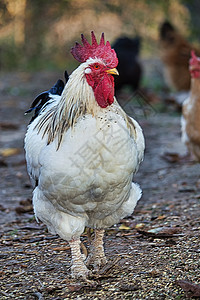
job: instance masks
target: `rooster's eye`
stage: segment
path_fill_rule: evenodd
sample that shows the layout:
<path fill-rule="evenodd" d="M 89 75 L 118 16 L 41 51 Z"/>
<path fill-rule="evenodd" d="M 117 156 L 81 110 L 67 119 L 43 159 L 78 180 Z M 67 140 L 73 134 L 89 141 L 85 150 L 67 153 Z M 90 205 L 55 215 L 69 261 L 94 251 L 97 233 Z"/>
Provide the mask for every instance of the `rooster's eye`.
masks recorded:
<path fill-rule="evenodd" d="M 94 65 L 94 67 L 97 71 L 100 67 L 99 65 Z"/>

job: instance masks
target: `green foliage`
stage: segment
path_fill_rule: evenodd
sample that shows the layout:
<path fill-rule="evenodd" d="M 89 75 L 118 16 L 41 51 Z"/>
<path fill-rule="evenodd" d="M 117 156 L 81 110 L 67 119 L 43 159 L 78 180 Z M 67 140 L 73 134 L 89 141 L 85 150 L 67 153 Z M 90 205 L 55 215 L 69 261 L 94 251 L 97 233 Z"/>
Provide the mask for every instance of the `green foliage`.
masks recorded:
<path fill-rule="evenodd" d="M 20 55 L 21 52 L 19 48 L 14 45 L 13 41 L 8 40 L 4 40 L 0 45 L 0 69 L 3 70 L 12 70 L 19 67 Z"/>

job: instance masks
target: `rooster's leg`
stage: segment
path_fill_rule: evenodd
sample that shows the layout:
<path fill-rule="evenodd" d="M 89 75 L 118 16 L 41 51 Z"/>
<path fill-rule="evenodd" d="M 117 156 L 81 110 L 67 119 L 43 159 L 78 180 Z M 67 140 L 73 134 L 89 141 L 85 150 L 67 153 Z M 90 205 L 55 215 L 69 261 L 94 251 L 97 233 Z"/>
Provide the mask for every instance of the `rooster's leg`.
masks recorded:
<path fill-rule="evenodd" d="M 103 229 L 95 229 L 95 234 L 94 238 L 91 242 L 90 248 L 90 252 L 87 261 L 87 265 L 93 265 L 93 266 L 96 271 L 99 270 L 100 266 L 105 265 L 107 262 L 106 257 L 104 252 L 103 241 L 104 234 L 105 230 Z"/>
<path fill-rule="evenodd" d="M 73 278 L 80 278 L 87 279 L 88 274 L 89 276 L 89 271 L 85 265 L 83 261 L 82 255 L 80 249 L 80 239 L 73 239 L 69 241 L 69 244 L 71 249 L 72 263 L 71 270 L 71 274 Z"/>

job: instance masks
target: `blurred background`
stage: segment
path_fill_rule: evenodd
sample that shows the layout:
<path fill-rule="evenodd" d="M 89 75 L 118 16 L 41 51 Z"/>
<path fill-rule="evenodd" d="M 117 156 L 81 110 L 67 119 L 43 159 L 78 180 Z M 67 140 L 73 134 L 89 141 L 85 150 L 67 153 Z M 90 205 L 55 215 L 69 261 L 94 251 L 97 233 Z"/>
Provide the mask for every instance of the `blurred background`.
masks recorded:
<path fill-rule="evenodd" d="M 166 19 L 170 20 L 179 31 L 193 43 L 199 43 L 200 23 L 198 16 L 200 9 L 199 1 L 188 0 L 166 0 L 164 1 L 148 0 L 65 0 L 55 1 L 51 0 L 47 1 L 43 0 L 0 0 L 0 71 L 24 71 L 53 70 L 59 70 L 63 71 L 66 67 L 70 71 L 77 65 L 70 53 L 70 49 L 76 40 L 80 41 L 80 33 L 84 33 L 88 37 L 91 30 L 94 30 L 99 39 L 101 32 L 105 32 L 106 39 L 113 43 L 118 37 L 123 36 L 131 37 L 138 36 L 142 37 L 141 49 L 140 54 L 143 59 L 159 56 L 158 37 L 158 32 L 160 24 Z"/>

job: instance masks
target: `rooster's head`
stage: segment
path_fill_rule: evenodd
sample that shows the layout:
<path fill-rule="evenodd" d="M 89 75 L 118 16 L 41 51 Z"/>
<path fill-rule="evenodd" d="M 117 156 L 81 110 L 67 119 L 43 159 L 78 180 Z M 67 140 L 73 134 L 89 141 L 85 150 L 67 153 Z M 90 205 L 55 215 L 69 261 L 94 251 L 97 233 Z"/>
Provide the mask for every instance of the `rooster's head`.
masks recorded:
<path fill-rule="evenodd" d="M 191 75 L 192 78 L 200 78 L 200 58 L 196 56 L 194 51 L 191 51 L 191 58 L 189 64 L 190 65 L 189 68 Z"/>
<path fill-rule="evenodd" d="M 103 32 L 102 34 L 99 45 L 93 32 L 91 32 L 92 41 L 91 46 L 82 33 L 81 37 L 83 46 L 76 42 L 74 47 L 70 50 L 75 59 L 84 64 L 84 75 L 86 79 L 88 84 L 92 87 L 96 101 L 100 107 L 104 108 L 113 103 L 114 99 L 114 79 L 112 75 L 118 75 L 118 72 L 116 68 L 118 61 L 116 53 L 111 47 L 110 43 L 108 41 L 105 43 Z"/>

